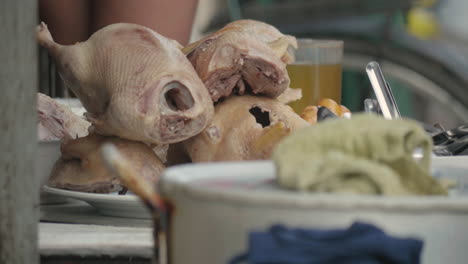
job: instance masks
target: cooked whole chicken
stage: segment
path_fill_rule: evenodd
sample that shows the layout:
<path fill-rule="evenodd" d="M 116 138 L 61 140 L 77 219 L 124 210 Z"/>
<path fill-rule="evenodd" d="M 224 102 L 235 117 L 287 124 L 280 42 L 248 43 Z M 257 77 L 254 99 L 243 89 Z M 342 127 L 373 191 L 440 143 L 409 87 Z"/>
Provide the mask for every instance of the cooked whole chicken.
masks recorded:
<path fill-rule="evenodd" d="M 246 19 L 230 22 L 221 29 L 195 42 L 188 44 L 183 50 L 185 54 L 189 54 L 201 44 L 214 39 L 227 32 L 232 32 L 234 31 L 246 33 L 249 37 L 254 38 L 268 45 L 283 62 L 288 64 L 294 62 L 294 49 L 297 49 L 297 41 L 294 36 L 282 34 L 277 28 L 269 24 L 259 21 Z"/>
<path fill-rule="evenodd" d="M 298 46 L 294 37 L 281 34 L 277 29 L 270 25 L 261 22 L 250 20 L 241 20 L 229 24 L 225 27 L 209 36 L 184 48 L 185 53 L 209 91 L 211 98 L 215 102 L 234 93 L 241 95 L 248 91 L 254 94 L 264 95 L 275 99 L 288 88 L 290 81 L 286 69 L 286 63 L 294 61 L 289 48 Z"/>
<path fill-rule="evenodd" d="M 201 133 L 194 137 L 182 142 L 183 147 L 193 162 L 216 161 L 245 160 L 268 159 L 275 146 L 283 137 L 300 128 L 310 125 L 298 115 L 288 106 L 278 101 L 269 98 L 249 96 L 234 96 L 218 104 L 215 108 L 215 116 L 211 124 Z"/>
<path fill-rule="evenodd" d="M 103 135 L 115 135 L 123 138 L 150 143 L 161 144 L 182 141 L 202 131 L 212 118 L 213 106 L 209 94 L 192 66 L 181 51 L 180 46 L 176 41 L 170 40 L 143 26 L 122 23 L 109 25 L 93 34 L 87 41 L 69 46 L 60 45 L 54 41 L 46 25 L 42 22 L 37 29 L 37 37 L 39 44 L 46 48 L 57 64 L 60 74 L 66 83 L 78 97 L 87 111 L 86 116 L 93 126 L 91 130 Z"/>
<path fill-rule="evenodd" d="M 107 172 L 100 174 L 91 173 L 90 170 L 83 168 L 81 160 L 77 159 L 64 160 L 61 156 L 55 164 L 53 168 L 49 179 L 47 185 L 51 187 L 68 190 L 95 193 L 108 193 L 116 191 L 122 191 L 123 189 L 118 178 L 114 177 L 111 173 Z"/>
<path fill-rule="evenodd" d="M 37 95 L 38 132 L 38 140 L 59 140 L 63 138 L 74 138 L 83 137 L 88 134 L 88 128 L 92 124 L 74 113 L 67 106 L 63 105 L 46 95 L 39 93 Z"/>
<path fill-rule="evenodd" d="M 135 142 L 115 137 L 106 137 L 95 134 L 91 134 L 85 137 L 71 140 L 65 140 L 61 145 L 62 156 L 56 163 L 52 171 L 48 184 L 49 186 L 59 188 L 77 191 L 105 193 L 122 190 L 121 182 L 109 171 L 105 165 L 99 148 L 106 142 L 112 143 L 140 175 L 148 181 L 156 183 L 164 168 L 164 165 L 150 147 L 143 143 L 139 142 Z"/>

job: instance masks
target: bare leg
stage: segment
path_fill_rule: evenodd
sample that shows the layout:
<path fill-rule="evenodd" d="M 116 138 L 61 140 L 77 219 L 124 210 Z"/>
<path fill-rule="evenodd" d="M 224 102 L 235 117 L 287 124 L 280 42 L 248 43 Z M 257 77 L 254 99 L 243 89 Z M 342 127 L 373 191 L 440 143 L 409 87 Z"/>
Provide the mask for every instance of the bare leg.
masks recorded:
<path fill-rule="evenodd" d="M 55 41 L 60 44 L 64 45 L 68 45 L 87 40 L 90 34 L 89 28 L 90 22 L 89 23 L 90 15 L 89 0 L 39 0 L 39 11 L 40 19 L 46 23 Z M 47 90 L 49 95 L 53 96 L 68 97 L 69 93 L 60 77 L 56 74 L 49 79 Z M 44 70 L 49 74 L 49 72 L 55 73 L 55 71 L 50 67 Z M 43 78 L 47 78 L 46 73 L 40 77 Z"/>
<path fill-rule="evenodd" d="M 138 24 L 148 27 L 169 38 L 177 40 L 184 46 L 189 40 L 198 0 L 99 0 L 93 2 L 93 22 L 92 29 L 95 31 L 107 25 L 114 23 L 122 22 Z"/>
<path fill-rule="evenodd" d="M 56 42 L 65 45 L 75 44 L 77 42 L 88 40 L 89 34 L 89 17 L 90 19 L 89 10 L 89 0 L 39 0 L 39 5 L 40 17 L 48 26 Z"/>

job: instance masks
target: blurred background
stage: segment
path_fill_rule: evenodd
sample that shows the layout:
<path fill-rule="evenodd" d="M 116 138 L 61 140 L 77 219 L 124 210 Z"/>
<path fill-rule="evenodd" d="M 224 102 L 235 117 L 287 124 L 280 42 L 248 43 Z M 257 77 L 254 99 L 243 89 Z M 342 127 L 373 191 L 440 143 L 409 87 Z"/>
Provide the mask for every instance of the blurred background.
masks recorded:
<path fill-rule="evenodd" d="M 192 42 L 234 20 L 248 18 L 259 20 L 273 25 L 284 33 L 303 38 L 332 39 L 344 40 L 345 50 L 343 65 L 342 103 L 353 111 L 363 111 L 363 100 L 374 96 L 365 71 L 365 65 L 372 60 L 379 61 L 386 78 L 392 88 L 402 115 L 413 118 L 430 124 L 439 123 L 448 128 L 468 122 L 468 26 L 468 17 L 464 14 L 468 9 L 468 1 L 463 0 L 272 0 L 200 0 L 191 37 Z M 47 54 L 41 53 L 41 59 L 41 80 L 41 91 L 53 96 L 64 97 L 70 96 L 63 87 L 53 65 L 47 58 Z"/>

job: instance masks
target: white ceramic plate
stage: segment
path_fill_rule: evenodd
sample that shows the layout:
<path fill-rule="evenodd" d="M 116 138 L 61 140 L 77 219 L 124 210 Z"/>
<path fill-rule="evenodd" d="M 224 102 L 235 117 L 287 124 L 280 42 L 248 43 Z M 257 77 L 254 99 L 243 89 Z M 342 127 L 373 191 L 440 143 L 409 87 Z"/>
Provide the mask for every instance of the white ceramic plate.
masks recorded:
<path fill-rule="evenodd" d="M 67 198 L 71 198 L 87 202 L 89 204 L 98 210 L 101 214 L 111 216 L 145 219 L 151 219 L 152 217 L 142 201 L 136 196 L 132 194 L 118 195 L 117 193 L 105 194 L 90 193 L 73 191 L 54 188 L 47 186 L 43 187 L 44 192 L 61 196 Z"/>
<path fill-rule="evenodd" d="M 86 202 L 98 210 L 101 214 L 111 216 L 145 219 L 151 219 L 151 215 L 143 203 L 134 194 L 118 195 L 117 193 L 105 194 L 101 194 L 71 191 L 44 186 L 42 190 L 46 193 L 51 194 L 65 198 L 72 198 Z M 257 182 L 252 183 L 252 180 L 250 176 L 245 179 L 239 173 L 235 173 L 235 180 L 227 183 L 222 180 L 214 180 L 208 185 L 213 185 L 220 189 L 224 187 L 236 185 L 241 188 L 248 188 L 250 189 L 259 187 L 264 190 L 274 189 L 270 183 L 274 178 L 274 167 L 271 162 L 265 162 L 255 163 L 249 162 L 231 163 L 223 164 L 228 167 L 239 166 L 239 169 L 247 167 L 254 171 L 258 169 L 262 170 L 262 175 L 268 175 L 264 178 L 256 178 Z M 452 157 L 448 158 L 442 157 L 438 157 L 434 159 L 435 177 L 449 178 L 456 181 L 458 186 L 456 191 L 457 195 L 468 193 L 467 170 L 466 166 L 468 159 L 467 157 Z M 212 173 L 203 173 L 198 176 L 191 174 L 189 179 L 184 174 L 177 180 L 183 182 L 195 182 L 199 176 L 203 179 Z M 184 166 L 179 166 L 177 170 L 184 171 Z M 232 172 L 239 172 L 235 168 Z M 223 165 L 222 162 L 217 165 Z M 202 180 L 201 182 L 208 183 Z"/>

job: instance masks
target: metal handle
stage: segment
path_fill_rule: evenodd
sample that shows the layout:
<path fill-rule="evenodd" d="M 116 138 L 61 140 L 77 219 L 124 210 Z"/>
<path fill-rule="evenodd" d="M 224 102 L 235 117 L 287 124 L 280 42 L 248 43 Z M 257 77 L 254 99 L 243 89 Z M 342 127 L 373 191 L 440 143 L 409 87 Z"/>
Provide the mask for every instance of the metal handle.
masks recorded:
<path fill-rule="evenodd" d="M 396 119 L 401 117 L 399 110 L 389 84 L 385 80 L 379 65 L 378 63 L 373 61 L 369 63 L 366 67 L 366 71 L 369 78 L 375 94 L 383 115 L 387 119 Z"/>

